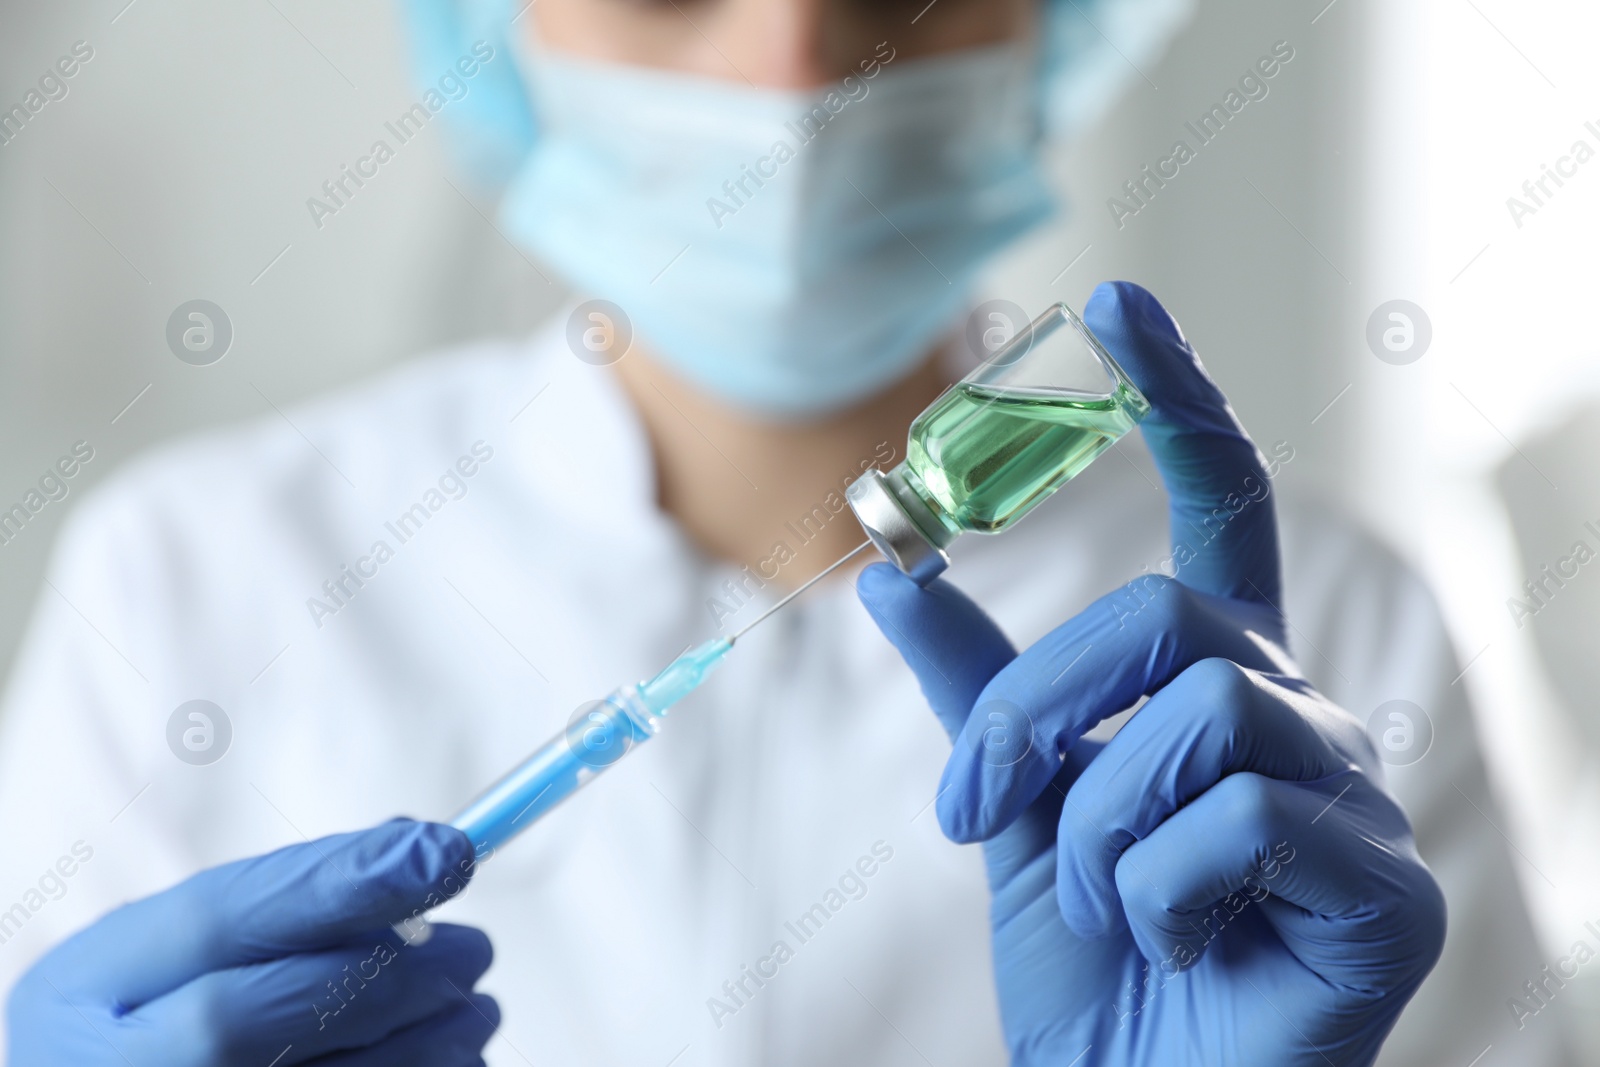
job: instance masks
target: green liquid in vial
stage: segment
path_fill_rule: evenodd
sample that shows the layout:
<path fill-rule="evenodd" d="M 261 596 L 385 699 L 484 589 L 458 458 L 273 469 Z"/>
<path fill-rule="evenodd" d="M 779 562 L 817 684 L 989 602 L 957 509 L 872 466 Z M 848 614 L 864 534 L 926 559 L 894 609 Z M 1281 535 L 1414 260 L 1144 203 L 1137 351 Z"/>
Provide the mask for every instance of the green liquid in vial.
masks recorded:
<path fill-rule="evenodd" d="M 1082 394 L 1045 389 L 1001 389 L 960 382 L 911 425 L 907 463 L 951 530 L 1001 531 L 1082 470 L 1136 424 L 1148 410 L 1141 397 L 1121 386 L 1111 397 L 1087 397 Z"/>

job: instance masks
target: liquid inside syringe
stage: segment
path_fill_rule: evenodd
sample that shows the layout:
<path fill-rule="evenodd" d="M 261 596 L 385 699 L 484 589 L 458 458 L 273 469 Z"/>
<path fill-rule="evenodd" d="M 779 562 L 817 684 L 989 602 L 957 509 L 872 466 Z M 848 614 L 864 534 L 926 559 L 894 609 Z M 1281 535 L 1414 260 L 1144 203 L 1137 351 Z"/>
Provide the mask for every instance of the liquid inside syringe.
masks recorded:
<path fill-rule="evenodd" d="M 467 834 L 482 857 L 523 830 L 657 732 L 668 710 L 699 686 L 745 633 L 867 547 L 867 541 L 774 604 L 766 612 L 729 637 L 713 639 L 683 653 L 653 678 L 635 685 L 625 686 L 581 709 L 570 724 L 462 810 L 450 823 Z"/>
<path fill-rule="evenodd" d="M 481 856 L 516 835 L 634 748 L 656 734 L 668 709 L 697 687 L 732 648 L 732 641 L 721 637 L 683 653 L 652 680 L 624 687 L 582 709 L 569 725 L 471 803 L 450 824 L 466 833 Z"/>

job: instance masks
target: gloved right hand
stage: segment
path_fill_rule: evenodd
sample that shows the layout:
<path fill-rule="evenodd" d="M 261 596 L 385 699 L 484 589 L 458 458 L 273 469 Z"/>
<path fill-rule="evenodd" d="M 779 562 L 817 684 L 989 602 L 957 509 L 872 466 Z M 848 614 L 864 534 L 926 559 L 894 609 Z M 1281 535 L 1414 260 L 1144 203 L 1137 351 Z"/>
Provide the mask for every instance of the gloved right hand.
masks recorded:
<path fill-rule="evenodd" d="M 1020 653 L 979 606 L 943 580 L 924 589 L 887 564 L 868 567 L 857 584 L 862 600 L 909 664 L 955 746 L 933 805 L 947 837 L 984 843 L 991 887 L 995 974 L 1004 1030 L 1016 1065 L 1256 1065 L 1326 1067 L 1371 1064 L 1400 1012 L 1440 956 L 1446 921 L 1443 895 L 1419 856 L 1404 812 L 1382 787 L 1380 764 L 1358 719 L 1316 692 L 1288 652 L 1273 501 L 1264 461 L 1170 316 L 1139 287 L 1120 283 L 1097 288 L 1084 317 L 1152 403 L 1142 430 L 1168 489 L 1175 578 L 1149 574 L 1102 598 Z M 1087 730 L 1145 697 L 1149 700 L 1103 746 L 1083 739 Z"/>
<path fill-rule="evenodd" d="M 463 833 L 444 825 L 395 820 L 372 829 L 325 838 L 202 872 L 157 895 L 123 906 L 51 950 L 18 983 L 8 999 L 9 1063 L 14 1067 L 215 1067 L 239 1064 L 281 1067 L 312 1062 L 321 1067 L 467 1067 L 482 1064 L 480 1051 L 498 1025 L 500 1012 L 493 998 L 471 991 L 493 956 L 483 933 L 457 925 L 434 925 L 430 939 L 406 945 L 388 927 L 459 891 L 474 870 L 474 849 Z"/>

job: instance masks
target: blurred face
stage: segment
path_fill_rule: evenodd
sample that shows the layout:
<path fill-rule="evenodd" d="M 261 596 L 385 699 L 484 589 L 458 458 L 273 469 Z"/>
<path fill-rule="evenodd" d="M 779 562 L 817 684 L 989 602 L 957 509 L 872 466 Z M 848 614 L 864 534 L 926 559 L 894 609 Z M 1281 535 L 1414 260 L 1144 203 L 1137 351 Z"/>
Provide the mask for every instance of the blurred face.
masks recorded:
<path fill-rule="evenodd" d="M 682 380 L 744 412 L 802 421 L 845 410 L 910 377 L 951 334 L 981 264 L 1048 214 L 1052 202 L 1038 168 L 1037 75 L 1029 46 L 1038 0 L 539 0 L 529 8 L 530 88 L 548 152 L 534 151 L 506 203 L 507 225 L 580 291 L 602 295 L 609 315 Z"/>
<path fill-rule="evenodd" d="M 545 46 L 597 60 L 638 65 L 777 89 L 807 89 L 840 79 L 872 56 L 880 42 L 887 42 L 899 57 L 913 58 L 1017 39 L 1031 31 L 1035 0 L 817 0 L 538 0 L 530 12 L 529 26 Z"/>

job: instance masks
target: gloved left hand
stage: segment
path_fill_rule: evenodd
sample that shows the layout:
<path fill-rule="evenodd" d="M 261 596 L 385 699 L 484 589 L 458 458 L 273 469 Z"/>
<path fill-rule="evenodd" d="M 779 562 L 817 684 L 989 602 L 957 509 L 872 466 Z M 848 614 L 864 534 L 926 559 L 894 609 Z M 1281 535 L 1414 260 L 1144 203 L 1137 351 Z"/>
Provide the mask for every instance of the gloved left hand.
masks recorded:
<path fill-rule="evenodd" d="M 1359 721 L 1318 694 L 1300 675 L 1286 649 L 1275 519 L 1264 462 L 1168 314 L 1142 288 L 1122 283 L 1097 289 L 1084 317 L 1152 403 L 1142 429 L 1168 488 L 1176 579 L 1150 574 L 1103 598 L 1020 654 L 978 606 L 943 580 L 922 589 L 887 564 L 868 567 L 857 584 L 863 602 L 913 670 L 954 745 L 935 806 L 945 834 L 959 842 L 983 841 L 991 887 L 994 956 L 1003 1026 L 1017 1064 L 1228 1064 L 1318 1067 L 1370 1063 L 1406 1002 L 1439 957 L 1444 935 L 1443 896 L 1416 852 L 1406 817 L 1381 786 L 1378 765 Z M 1080 740 L 1084 732 L 1144 697 L 1150 698 L 1104 747 Z"/>
<path fill-rule="evenodd" d="M 493 956 L 487 937 L 473 928 L 439 923 L 427 940 L 405 945 L 389 928 L 460 892 L 475 868 L 474 849 L 463 833 L 448 826 L 398 819 L 363 832 L 332 836 L 201 872 L 166 891 L 121 907 L 53 949 L 19 980 L 8 1001 L 10 1067 L 290 1067 L 482 1067 L 481 1049 L 500 1023 L 494 999 L 472 990 Z"/>

